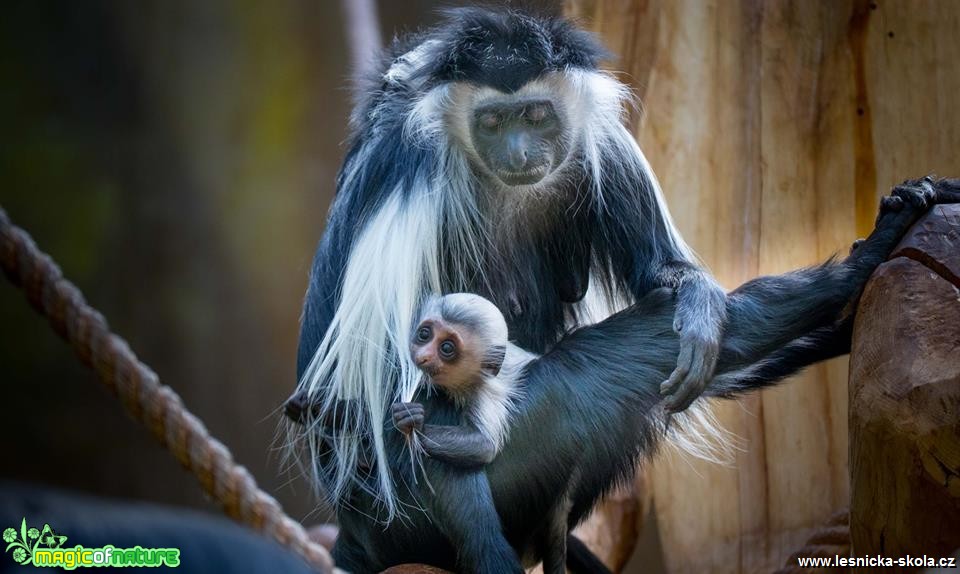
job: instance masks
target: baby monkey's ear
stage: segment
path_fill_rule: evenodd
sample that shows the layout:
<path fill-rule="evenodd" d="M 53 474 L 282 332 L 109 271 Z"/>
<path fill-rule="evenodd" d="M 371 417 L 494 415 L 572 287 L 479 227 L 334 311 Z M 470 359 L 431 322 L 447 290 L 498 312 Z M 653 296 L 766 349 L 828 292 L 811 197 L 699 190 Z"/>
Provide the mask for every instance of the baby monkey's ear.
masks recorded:
<path fill-rule="evenodd" d="M 502 367 L 505 358 L 506 348 L 505 346 L 497 345 L 490 348 L 485 355 L 481 367 L 484 372 L 494 377 L 498 375 Z"/>

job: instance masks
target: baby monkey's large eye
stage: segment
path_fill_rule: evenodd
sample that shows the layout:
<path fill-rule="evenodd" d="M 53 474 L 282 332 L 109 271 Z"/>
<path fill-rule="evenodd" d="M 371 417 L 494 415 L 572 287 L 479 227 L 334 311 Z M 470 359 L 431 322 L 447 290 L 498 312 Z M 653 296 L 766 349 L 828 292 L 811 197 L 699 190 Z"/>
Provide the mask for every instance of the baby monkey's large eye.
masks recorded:
<path fill-rule="evenodd" d="M 457 348 L 455 343 L 451 340 L 445 340 L 438 346 L 440 357 L 445 360 L 450 360 L 455 358 L 457 354 Z"/>
<path fill-rule="evenodd" d="M 432 327 L 425 325 L 420 327 L 417 331 L 416 335 L 416 339 L 418 343 L 426 343 L 432 339 L 433 334 Z"/>

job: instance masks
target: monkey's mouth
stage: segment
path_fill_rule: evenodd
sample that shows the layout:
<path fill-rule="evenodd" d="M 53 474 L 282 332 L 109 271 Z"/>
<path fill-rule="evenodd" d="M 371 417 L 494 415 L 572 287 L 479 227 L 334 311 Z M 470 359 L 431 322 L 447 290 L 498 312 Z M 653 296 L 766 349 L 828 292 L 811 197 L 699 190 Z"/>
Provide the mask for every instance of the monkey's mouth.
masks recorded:
<path fill-rule="evenodd" d="M 417 366 L 421 371 L 431 379 L 435 377 L 439 374 L 440 370 L 437 366 L 428 364 L 424 365 Z"/>
<path fill-rule="evenodd" d="M 506 184 L 511 186 L 526 185 L 532 185 L 542 180 L 547 174 L 549 167 L 549 163 L 545 162 L 535 166 L 519 172 L 515 172 L 501 169 L 497 171 L 497 177 Z"/>

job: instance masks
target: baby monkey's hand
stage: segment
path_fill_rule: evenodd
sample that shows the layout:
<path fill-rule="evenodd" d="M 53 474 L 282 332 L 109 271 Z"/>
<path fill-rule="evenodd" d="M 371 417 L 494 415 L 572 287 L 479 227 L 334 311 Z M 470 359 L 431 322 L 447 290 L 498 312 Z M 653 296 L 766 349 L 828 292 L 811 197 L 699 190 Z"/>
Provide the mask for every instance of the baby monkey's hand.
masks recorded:
<path fill-rule="evenodd" d="M 415 431 L 422 431 L 424 423 L 424 409 L 423 404 L 412 402 L 410 403 L 396 403 L 392 405 L 392 414 L 395 427 L 404 434 L 408 435 Z"/>

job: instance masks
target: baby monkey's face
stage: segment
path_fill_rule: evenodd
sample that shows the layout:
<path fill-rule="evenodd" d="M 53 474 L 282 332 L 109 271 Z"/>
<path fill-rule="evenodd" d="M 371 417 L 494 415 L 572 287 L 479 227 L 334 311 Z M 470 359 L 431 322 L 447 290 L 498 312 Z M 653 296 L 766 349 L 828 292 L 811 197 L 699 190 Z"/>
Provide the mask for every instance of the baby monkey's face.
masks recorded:
<path fill-rule="evenodd" d="M 474 332 L 464 326 L 446 322 L 441 318 L 427 317 L 420 323 L 415 331 L 411 345 L 411 353 L 415 363 L 430 379 L 431 383 L 455 393 L 469 390 L 472 386 L 481 382 L 482 370 L 481 354 L 476 347 L 480 344 Z"/>

